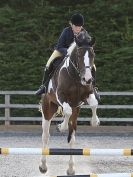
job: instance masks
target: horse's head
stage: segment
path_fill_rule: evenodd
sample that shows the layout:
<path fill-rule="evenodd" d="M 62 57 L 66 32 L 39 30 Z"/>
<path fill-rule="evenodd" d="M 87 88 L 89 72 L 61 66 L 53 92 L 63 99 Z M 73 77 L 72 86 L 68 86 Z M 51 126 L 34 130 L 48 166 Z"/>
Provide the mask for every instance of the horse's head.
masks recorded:
<path fill-rule="evenodd" d="M 76 61 L 78 65 L 78 68 L 82 82 L 84 83 L 88 83 L 90 82 L 92 78 L 91 71 L 91 67 L 93 66 L 93 62 L 94 60 L 95 54 L 93 50 L 93 46 L 95 42 L 95 41 L 91 39 L 91 38 L 86 31 L 84 31 L 80 32 L 77 36 L 75 36 L 76 47 L 75 52 L 76 50 Z"/>
<path fill-rule="evenodd" d="M 75 41 L 78 47 L 93 47 L 95 44 L 95 40 L 94 36 L 93 38 L 89 35 L 87 31 L 84 30 L 79 33 L 80 34 L 75 35 Z"/>

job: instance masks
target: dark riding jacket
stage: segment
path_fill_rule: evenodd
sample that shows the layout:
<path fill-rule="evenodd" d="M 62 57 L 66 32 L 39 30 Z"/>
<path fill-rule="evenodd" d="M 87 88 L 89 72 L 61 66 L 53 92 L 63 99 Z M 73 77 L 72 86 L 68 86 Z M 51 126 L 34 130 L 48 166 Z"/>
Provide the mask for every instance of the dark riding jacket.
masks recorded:
<path fill-rule="evenodd" d="M 57 49 L 64 57 L 67 53 L 67 50 L 72 42 L 74 41 L 74 34 L 72 30 L 71 26 L 67 27 L 62 31 L 62 32 L 55 47 L 56 51 Z M 81 29 L 84 30 L 84 29 L 85 28 Z"/>

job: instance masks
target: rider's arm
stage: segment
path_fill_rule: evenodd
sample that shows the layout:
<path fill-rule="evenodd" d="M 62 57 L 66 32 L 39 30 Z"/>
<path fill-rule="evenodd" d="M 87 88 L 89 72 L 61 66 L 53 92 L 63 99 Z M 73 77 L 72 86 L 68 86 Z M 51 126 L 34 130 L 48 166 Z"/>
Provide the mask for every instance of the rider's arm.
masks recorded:
<path fill-rule="evenodd" d="M 58 50 L 64 57 L 67 53 L 68 43 L 67 45 L 68 42 L 67 41 L 69 37 L 69 35 L 68 28 L 65 28 L 62 32 L 58 40 L 57 44 L 55 48 L 57 50 Z"/>

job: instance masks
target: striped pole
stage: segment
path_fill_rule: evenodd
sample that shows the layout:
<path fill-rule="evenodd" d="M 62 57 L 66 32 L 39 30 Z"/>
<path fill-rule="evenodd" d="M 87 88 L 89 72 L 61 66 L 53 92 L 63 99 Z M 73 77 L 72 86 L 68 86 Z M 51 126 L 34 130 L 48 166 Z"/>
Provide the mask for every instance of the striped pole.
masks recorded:
<path fill-rule="evenodd" d="M 58 149 L 50 148 L 52 149 L 46 148 L 8 148 L 2 147 L 4 148 L 0 148 L 0 154 L 4 155 L 13 154 L 31 155 L 78 155 L 93 156 L 91 155 L 101 156 L 105 155 L 110 156 L 132 156 L 133 154 L 133 149 L 91 149 L 87 148 L 79 149 Z"/>
<path fill-rule="evenodd" d="M 96 174 L 82 175 L 78 175 L 68 176 L 71 177 L 133 177 L 133 173 L 108 173 L 110 174 L 106 173 L 108 174 Z M 45 176 L 48 177 L 68 177 L 66 176 Z"/>

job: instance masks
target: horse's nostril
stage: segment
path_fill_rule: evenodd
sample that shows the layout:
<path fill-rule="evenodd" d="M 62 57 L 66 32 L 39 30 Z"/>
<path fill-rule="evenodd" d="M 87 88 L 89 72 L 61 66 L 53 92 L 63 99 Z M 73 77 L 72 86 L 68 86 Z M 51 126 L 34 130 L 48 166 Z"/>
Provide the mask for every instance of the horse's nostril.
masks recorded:
<path fill-rule="evenodd" d="M 89 84 L 91 84 L 92 80 L 93 79 L 90 79 L 86 82 Z"/>

